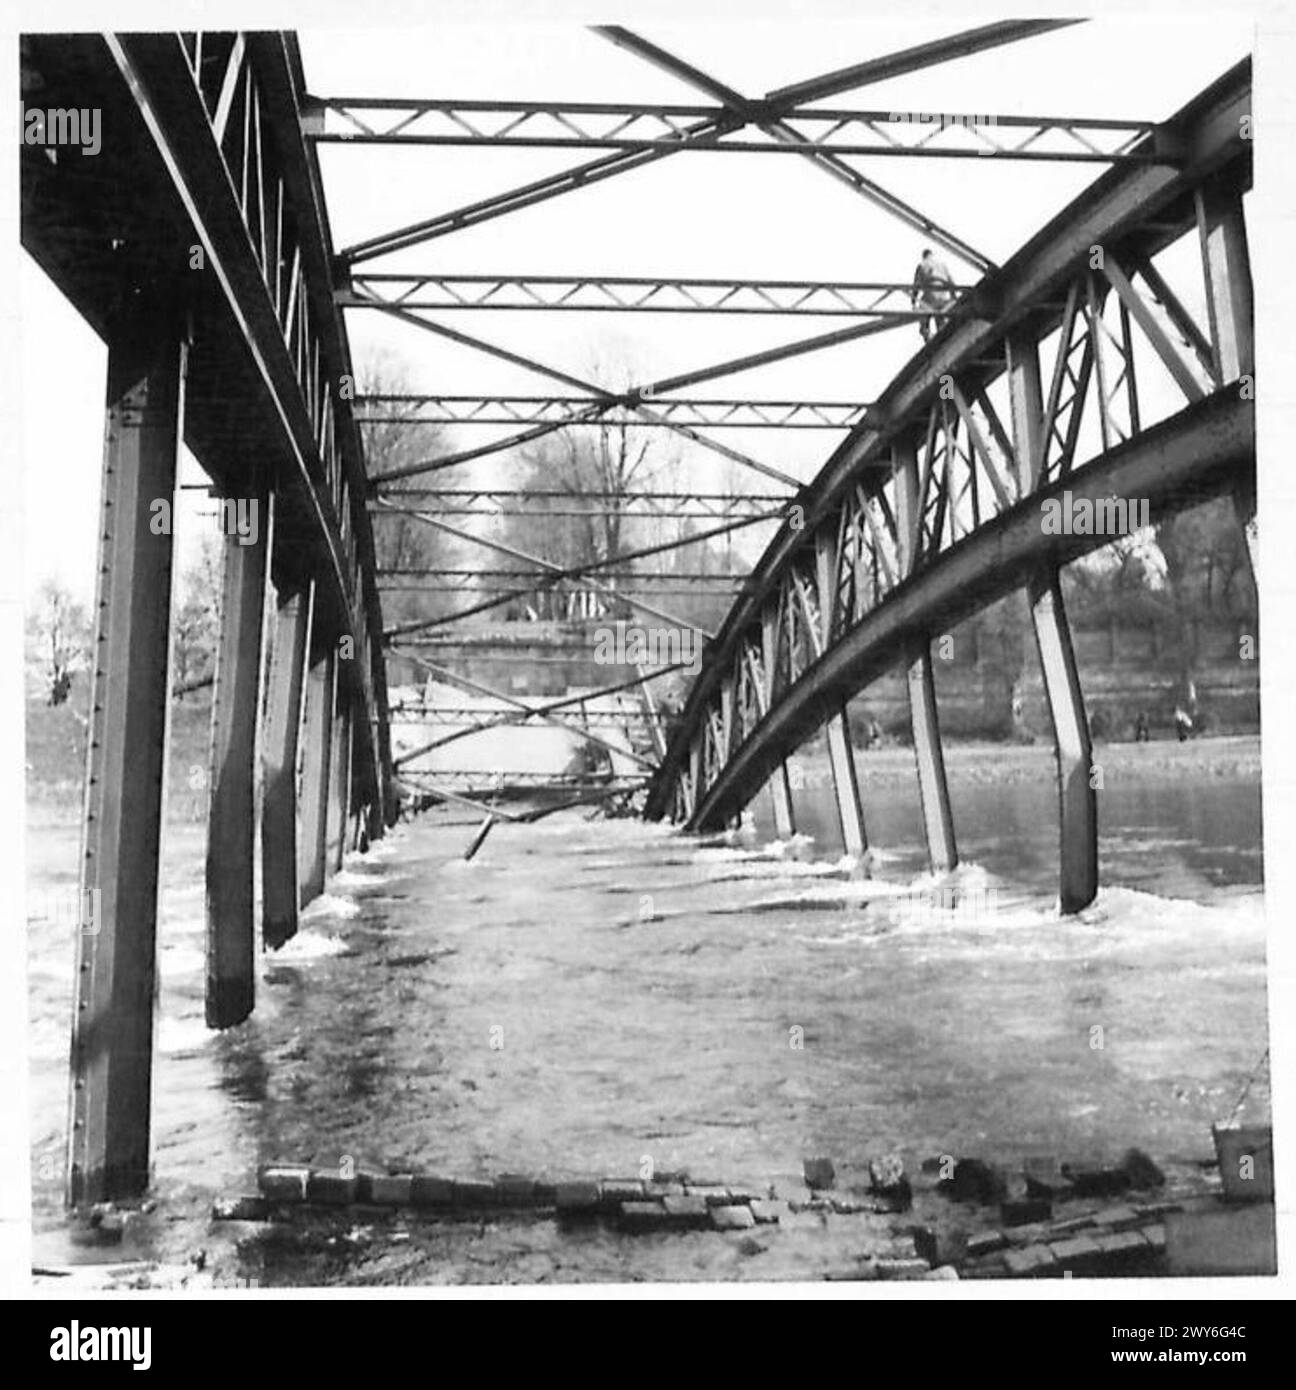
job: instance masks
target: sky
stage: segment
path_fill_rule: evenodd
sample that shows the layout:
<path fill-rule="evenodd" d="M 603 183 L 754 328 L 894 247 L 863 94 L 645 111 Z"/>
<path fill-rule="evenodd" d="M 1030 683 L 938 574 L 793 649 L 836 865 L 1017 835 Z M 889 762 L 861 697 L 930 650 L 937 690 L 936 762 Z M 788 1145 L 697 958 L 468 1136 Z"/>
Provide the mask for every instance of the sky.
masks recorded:
<path fill-rule="evenodd" d="M 688 153 L 617 179 L 366 264 L 369 270 L 441 273 L 624 274 L 909 280 L 924 239 L 793 155 Z M 1163 119 L 1253 48 L 1248 19 L 1098 20 L 833 98 L 827 105 L 883 110 Z M 632 101 L 699 104 L 707 98 L 577 24 L 447 25 L 406 30 L 302 30 L 300 36 L 308 89 L 315 95 Z M 28 518 L 39 518 L 57 504 L 60 525 L 25 527 L 25 588 L 54 576 L 87 602 L 92 598 L 106 353 L 104 346 L 25 255 L 19 274 L 23 480 Z M 659 378 L 842 326 L 840 319 L 505 312 L 443 314 L 443 322 L 580 376 L 590 376 L 599 360 L 640 380 Z M 575 150 L 326 147 L 320 155 L 335 245 L 344 246 L 594 157 Z M 1103 166 L 888 158 L 851 162 L 1000 263 L 1101 171 Z M 931 19 L 904 23 L 754 21 L 740 25 L 644 23 L 640 33 L 750 96 L 955 31 L 960 22 Z M 418 392 L 564 394 L 562 386 L 362 309 L 346 315 L 356 365 L 382 357 Z M 920 345 L 916 330 L 906 329 L 708 384 L 688 395 L 872 400 Z M 716 437 L 803 480 L 813 476 L 842 436 L 833 432 L 724 431 Z M 686 447 L 686 475 L 696 487 L 765 486 L 761 478 Z M 179 535 L 181 565 L 191 559 L 206 500 L 190 492 Z M 485 442 L 496 430 L 462 427 L 450 441 L 455 448 Z M 494 461 L 473 476 L 484 483 L 517 475 Z M 182 481 L 203 481 L 195 463 L 184 459 Z"/>

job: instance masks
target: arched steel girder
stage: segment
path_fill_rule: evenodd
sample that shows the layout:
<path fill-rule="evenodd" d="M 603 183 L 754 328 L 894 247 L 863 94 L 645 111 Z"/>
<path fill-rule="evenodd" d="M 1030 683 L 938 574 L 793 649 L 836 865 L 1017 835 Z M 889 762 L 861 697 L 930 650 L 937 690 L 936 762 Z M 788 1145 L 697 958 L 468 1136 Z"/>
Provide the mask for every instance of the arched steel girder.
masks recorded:
<path fill-rule="evenodd" d="M 841 709 L 842 702 L 903 661 L 914 645 L 953 625 L 1026 582 L 1034 571 L 1063 564 L 1109 542 L 1107 535 L 1045 535 L 1040 524 L 1041 503 L 1069 491 L 1074 503 L 1099 501 L 1114 493 L 1147 498 L 1154 518 L 1229 489 L 1254 463 L 1254 423 L 1252 406 L 1227 387 L 1028 498 L 986 524 L 901 585 L 803 672 L 736 749 L 696 804 L 688 828 L 700 830 L 723 828 L 801 742 Z"/>
<path fill-rule="evenodd" d="M 1099 482 L 1165 508 L 1179 495 L 1238 485 L 1252 472 L 1249 399 L 1221 403 L 1220 389 L 1251 371 L 1250 355 L 1231 346 L 1250 306 L 1239 200 L 1250 181 L 1250 71 L 1244 62 L 1209 87 L 1166 125 L 1184 152 L 1180 167 L 1115 169 L 1097 181 L 971 295 L 944 330 L 909 363 L 797 502 L 751 576 L 713 645 L 652 786 L 645 811 L 651 817 L 681 813 L 692 829 L 718 824 L 743 806 L 795 744 L 841 709 L 840 699 L 904 659 L 916 638 L 982 606 L 1047 562 L 1056 564 L 1092 548 L 1091 537 L 1045 537 L 1037 507 L 1068 481 L 1073 492 Z M 1197 325 L 1151 264 L 1151 258 L 1197 223 L 1212 315 L 1208 332 Z M 1190 407 L 1150 432 L 1141 427 L 1133 344 L 1137 338 L 1176 383 Z M 1212 241 L 1225 222 L 1237 228 L 1239 284 L 1211 290 Z M 1082 470 L 1072 471 L 1085 406 L 1092 396 L 1102 439 L 1102 455 Z M 1002 423 L 986 391 L 1007 375 L 1011 424 Z M 1057 335 L 1057 348 L 1047 385 L 1039 379 L 1039 347 Z"/>

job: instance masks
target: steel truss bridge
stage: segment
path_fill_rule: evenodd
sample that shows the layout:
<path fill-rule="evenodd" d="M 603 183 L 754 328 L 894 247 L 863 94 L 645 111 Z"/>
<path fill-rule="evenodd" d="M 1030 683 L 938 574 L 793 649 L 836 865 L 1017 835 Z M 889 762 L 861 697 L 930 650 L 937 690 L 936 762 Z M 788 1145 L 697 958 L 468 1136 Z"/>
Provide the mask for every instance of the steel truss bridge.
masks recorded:
<path fill-rule="evenodd" d="M 75 1204 L 139 1194 L 148 1184 L 152 1035 L 174 542 L 155 505 L 173 497 L 181 441 L 205 471 L 214 497 L 256 501 L 261 522 L 250 545 L 226 537 L 212 721 L 206 890 L 208 1024 L 228 1028 L 253 1011 L 255 935 L 277 948 L 349 849 L 379 838 L 399 815 L 401 791 L 458 802 L 499 788 L 498 768 L 441 788 L 412 766 L 421 753 L 501 724 L 551 723 L 635 765 L 603 789 L 563 775 L 574 801 L 640 791 L 644 813 L 703 832 L 732 823 L 758 794 L 769 794 L 780 834 L 796 827 L 787 759 L 811 735 L 825 734 L 844 845 L 858 855 L 869 846 L 846 701 L 889 670 L 907 671 L 918 782 L 932 867 L 958 863 L 933 683 L 932 639 L 1016 588 L 1026 591 L 1057 743 L 1060 907 L 1081 910 L 1098 890 L 1097 805 L 1083 696 L 1059 584 L 1060 568 L 1110 538 L 1052 534 L 1040 522 L 1044 503 L 1146 499 L 1155 517 L 1224 494 L 1255 539 L 1252 295 L 1242 198 L 1251 185 L 1250 65 L 1236 67 L 1170 117 L 1136 122 L 977 114 L 939 119 L 824 103 L 883 81 L 1065 27 L 1065 20 L 992 23 L 750 98 L 638 35 L 612 26 L 595 33 L 679 79 L 706 100 L 693 105 L 328 97 L 309 92 L 294 35 L 283 33 L 32 35 L 22 40 L 24 99 L 51 108 L 100 108 L 106 137 L 97 157 L 31 144 L 22 149 L 24 246 L 109 346 L 82 890 L 97 901 L 95 929 L 78 932 L 68 1193 Z M 958 262 L 945 306 L 916 310 L 909 285 L 885 281 L 608 276 L 370 269 L 371 262 L 693 151 L 799 157 Z M 653 684 L 679 668 L 661 665 L 595 690 L 525 702 L 472 676 L 463 659 L 484 631 L 474 619 L 553 594 L 593 616 L 635 614 L 704 636 L 702 665 L 674 722 L 663 721 Z M 499 310 L 828 317 L 839 325 L 754 355 L 614 391 L 465 330 L 464 316 Z M 331 236 L 317 149 L 327 143 L 568 148 L 596 154 L 566 170 L 338 249 Z M 1093 163 L 1096 180 L 1002 266 L 875 180 L 871 158 Z M 626 426 L 670 432 L 758 477 L 749 490 L 527 491 L 461 470 L 549 435 Z M 355 395 L 346 315 L 373 312 L 541 377 L 546 395 Z M 922 317 L 939 329 L 869 402 L 681 395 L 748 370 L 913 326 Z M 618 516 L 687 524 L 689 534 L 570 565 L 549 564 L 481 529 L 480 521 L 525 513 L 540 502 L 565 521 Z M 807 483 L 715 436 L 734 426 L 837 431 L 826 464 Z M 506 427 L 509 433 L 382 469 L 366 461 L 369 432 L 445 421 Z M 393 756 L 387 662 L 397 654 L 472 699 L 407 705 L 425 746 Z M 463 563 L 379 562 L 381 526 L 422 524 L 470 549 Z M 751 572 L 714 574 L 688 560 L 688 546 L 762 525 L 772 537 Z M 730 602 L 720 630 L 706 634 L 658 605 L 705 588 Z M 461 595 L 450 613 L 384 624 L 384 594 Z M 1155 262 L 1179 241 L 1192 247 L 1206 313 Z M 1148 409 L 1153 377 L 1176 395 L 1172 411 Z"/>

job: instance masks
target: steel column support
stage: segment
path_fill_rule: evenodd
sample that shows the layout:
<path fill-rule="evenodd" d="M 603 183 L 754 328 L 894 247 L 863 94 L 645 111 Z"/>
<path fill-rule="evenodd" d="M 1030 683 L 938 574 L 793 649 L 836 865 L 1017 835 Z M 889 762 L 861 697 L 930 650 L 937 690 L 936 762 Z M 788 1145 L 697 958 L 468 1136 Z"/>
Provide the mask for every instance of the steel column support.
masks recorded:
<path fill-rule="evenodd" d="M 265 493 L 253 494 L 261 522 L 251 543 L 236 533 L 225 534 L 220 636 L 216 662 L 211 722 L 210 793 L 206 871 L 206 1021 L 210 1028 L 226 1028 L 242 1022 L 254 1009 L 255 913 L 254 884 L 256 753 L 262 641 L 271 525 Z"/>
<path fill-rule="evenodd" d="M 907 668 L 907 687 L 924 827 L 931 867 L 936 872 L 953 870 L 958 864 L 956 838 L 943 756 L 930 647 L 925 641 L 921 648 L 913 653 Z"/>
<path fill-rule="evenodd" d="M 83 827 L 71 1072 L 68 1202 L 73 1205 L 137 1196 L 148 1187 L 157 905 L 170 675 L 169 619 L 173 548 L 170 522 L 182 418 L 187 347 L 174 308 L 158 303 L 133 306 L 109 336 L 94 660 Z"/>
<path fill-rule="evenodd" d="M 933 871 L 951 871 L 959 862 L 941 738 L 929 640 L 912 650 L 907 666 L 907 685 L 910 716 L 926 842 Z M 921 533 L 918 490 L 918 459 L 912 441 L 898 441 L 892 448 L 895 506 L 901 582 L 911 573 L 918 560 L 918 537 Z"/>
<path fill-rule="evenodd" d="M 771 705 L 777 654 L 777 609 L 771 606 L 763 612 L 761 622 L 761 678 L 756 685 L 757 697 L 762 717 Z M 788 840 L 796 834 L 795 815 L 787 762 L 779 764 L 768 783 L 771 796 L 776 835 L 781 840 Z"/>
<path fill-rule="evenodd" d="M 297 808 L 298 800 L 297 777 L 298 754 L 303 713 L 304 671 L 313 623 L 314 585 L 279 597 L 267 676 L 266 722 L 263 755 L 264 781 L 262 817 L 262 929 L 264 945 L 269 949 L 279 948 L 296 933 L 298 926 L 299 894 Z"/>
<path fill-rule="evenodd" d="M 1198 216 L 1211 336 L 1218 379 L 1222 382 L 1239 382 L 1242 377 L 1254 378 L 1254 314 L 1253 289 L 1245 224 L 1240 195 L 1210 189 L 1198 195 Z M 1248 475 L 1233 493 L 1234 508 L 1245 536 L 1253 579 L 1258 576 L 1258 538 L 1255 477 Z"/>
<path fill-rule="evenodd" d="M 1098 888 L 1097 794 L 1092 784 L 1092 747 L 1076 661 L 1056 567 L 1046 568 L 1027 582 L 1027 594 L 1054 731 L 1060 818 L 1060 902 L 1063 913 L 1075 913 L 1092 903 Z M 1008 377 L 1017 472 L 1022 495 L 1033 489 L 1042 467 L 1044 410 L 1037 343 L 1026 336 L 1008 341 Z"/>
<path fill-rule="evenodd" d="M 767 785 L 770 793 L 776 836 L 781 840 L 788 840 L 796 834 L 790 781 L 787 764 L 782 762 L 771 777 Z"/>
<path fill-rule="evenodd" d="M 338 706 L 333 723 L 333 740 L 330 759 L 330 789 L 327 845 L 329 870 L 334 873 L 342 868 L 346 847 L 347 826 L 350 811 L 352 770 L 351 765 L 351 707 L 340 678 L 337 683 Z"/>
<path fill-rule="evenodd" d="M 323 893 L 327 869 L 327 827 L 336 679 L 336 664 L 333 649 L 326 646 L 317 653 L 307 672 L 302 742 L 300 841 L 298 845 L 299 907 L 303 907 Z"/>
<path fill-rule="evenodd" d="M 1210 189 L 1199 192 L 1197 205 L 1211 335 L 1215 350 L 1218 379 L 1225 384 L 1254 371 L 1254 314 L 1252 281 L 1241 197 L 1236 193 Z"/>
<path fill-rule="evenodd" d="M 1063 914 L 1077 913 L 1094 901 L 1098 887 L 1097 793 L 1092 783 L 1092 747 L 1081 686 L 1057 571 L 1053 569 L 1028 582 L 1027 593 L 1054 730 L 1060 808 L 1060 904 Z"/>
<path fill-rule="evenodd" d="M 847 709 L 844 703 L 824 723 L 836 804 L 845 851 L 850 855 L 861 856 L 868 850 L 868 844 L 850 735 Z M 825 528 L 815 535 L 816 584 L 819 612 L 819 631 L 813 635 L 818 655 L 831 645 L 837 598 L 838 559 L 836 537 Z"/>
<path fill-rule="evenodd" d="M 851 741 L 846 705 L 842 704 L 836 713 L 829 717 L 824 726 L 826 734 L 835 799 L 842 835 L 844 848 L 847 854 L 858 857 L 867 852 L 868 844 Z"/>

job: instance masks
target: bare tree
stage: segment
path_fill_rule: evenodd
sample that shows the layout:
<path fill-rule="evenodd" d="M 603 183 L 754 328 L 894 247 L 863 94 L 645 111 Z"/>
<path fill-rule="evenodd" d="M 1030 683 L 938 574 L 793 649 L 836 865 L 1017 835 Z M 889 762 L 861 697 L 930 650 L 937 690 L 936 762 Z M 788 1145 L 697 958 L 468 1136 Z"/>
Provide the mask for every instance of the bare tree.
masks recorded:
<path fill-rule="evenodd" d="M 549 564 L 565 568 L 604 562 L 614 571 L 618 558 L 641 543 L 642 523 L 631 514 L 630 498 L 675 461 L 645 430 L 632 424 L 600 422 L 597 426 L 579 426 L 550 435 L 519 451 L 522 468 L 522 489 L 535 494 L 527 500 L 526 516 L 511 518 L 502 533 L 506 543 Z M 571 590 L 554 586 L 509 605 L 508 613 L 556 620 L 574 616 Z M 624 362 L 611 367 L 597 360 L 592 369 L 596 380 L 614 379 L 607 389 L 622 390 L 632 374 Z M 619 581 L 611 575 L 599 581 L 615 587 Z M 571 495 L 552 498 L 542 495 L 550 491 Z M 600 600 L 600 611 L 609 612 L 606 602 Z M 516 561 L 520 573 L 526 568 Z"/>
<path fill-rule="evenodd" d="M 411 571 L 454 568 L 459 562 L 460 546 L 452 538 L 411 514 L 411 510 L 439 511 L 435 501 L 418 496 L 424 489 L 453 486 L 458 470 L 453 468 L 391 480 L 382 485 L 383 495 L 408 510 L 397 512 L 377 508 L 371 513 L 377 569 Z M 366 470 L 370 478 L 431 459 L 447 451 L 446 433 L 441 426 L 418 421 L 414 407 L 393 407 L 386 413 L 407 416 L 389 423 L 363 425 Z M 429 588 L 438 580 L 413 574 L 395 574 L 383 589 L 382 603 L 385 622 L 409 621 L 440 616 L 460 605 L 461 599 Z M 367 395 L 401 395 L 411 391 L 405 367 L 387 355 L 370 358 L 360 369 L 360 390 Z"/>
<path fill-rule="evenodd" d="M 173 660 L 173 695 L 180 698 L 212 683 L 220 628 L 220 608 L 223 586 L 223 543 L 220 534 L 208 533 L 201 537 L 197 555 L 182 576 L 174 612 L 172 644 Z"/>
<path fill-rule="evenodd" d="M 65 703 L 70 693 L 73 674 L 87 663 L 91 639 L 89 620 L 83 606 L 75 600 L 65 586 L 49 578 L 41 586 L 27 614 L 28 661 L 39 671 L 46 685 L 48 705 L 55 706 Z"/>

